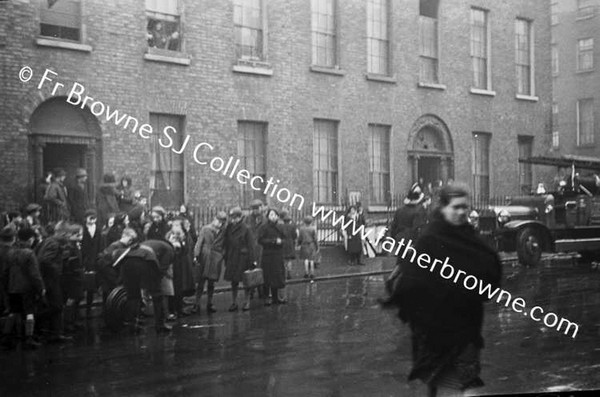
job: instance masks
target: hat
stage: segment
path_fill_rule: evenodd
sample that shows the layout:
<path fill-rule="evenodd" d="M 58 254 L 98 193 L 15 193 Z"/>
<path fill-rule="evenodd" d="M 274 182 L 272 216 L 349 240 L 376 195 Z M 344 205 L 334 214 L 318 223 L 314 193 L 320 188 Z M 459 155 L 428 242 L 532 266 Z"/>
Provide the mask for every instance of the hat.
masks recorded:
<path fill-rule="evenodd" d="M 239 206 L 235 206 L 237 207 L 234 207 L 230 210 L 229 215 L 232 217 L 240 217 L 244 214 Z"/>
<path fill-rule="evenodd" d="M 26 206 L 25 211 L 28 214 L 30 214 L 37 211 L 41 211 L 42 207 L 39 204 L 35 203 L 31 203 Z"/>
<path fill-rule="evenodd" d="M 66 176 L 66 171 L 62 168 L 56 168 L 53 170 L 53 174 L 55 178 L 62 177 L 62 176 Z"/>
<path fill-rule="evenodd" d="M 418 184 L 414 184 L 411 188 L 407 196 L 404 200 L 404 204 L 407 205 L 416 205 L 420 203 L 423 199 L 425 195 L 423 193 L 420 186 Z"/>
<path fill-rule="evenodd" d="M 78 168 L 76 171 L 75 176 L 78 177 L 83 177 L 88 176 L 88 175 L 86 170 L 82 168 Z"/>
<path fill-rule="evenodd" d="M 309 223 L 310 225 L 313 221 L 313 217 L 309 215 L 308 215 L 303 218 L 303 222 L 308 225 Z"/>
<path fill-rule="evenodd" d="M 155 212 L 159 214 L 163 217 L 165 217 L 166 213 L 166 210 L 161 206 L 154 206 L 151 211 L 151 212 Z"/>
<path fill-rule="evenodd" d="M 93 209 L 87 209 L 84 214 L 84 218 L 91 217 L 89 216 L 96 217 L 97 217 L 97 211 Z"/>
<path fill-rule="evenodd" d="M 7 241 L 12 239 L 15 235 L 15 231 L 12 227 L 8 226 L 5 226 L 0 232 L 0 239 Z"/>
<path fill-rule="evenodd" d="M 222 211 L 218 211 L 215 217 L 217 219 L 221 221 L 225 221 L 227 220 L 227 216 L 226 212 Z"/>
<path fill-rule="evenodd" d="M 250 204 L 250 208 L 260 208 L 263 204 L 261 200 L 259 199 L 254 199 Z"/>
<path fill-rule="evenodd" d="M 112 174 L 104 174 L 103 178 L 103 182 L 107 184 L 109 184 L 116 183 L 115 176 Z"/>
<path fill-rule="evenodd" d="M 20 241 L 26 241 L 37 236 L 35 231 L 31 228 L 22 228 L 17 232 L 17 236 Z"/>

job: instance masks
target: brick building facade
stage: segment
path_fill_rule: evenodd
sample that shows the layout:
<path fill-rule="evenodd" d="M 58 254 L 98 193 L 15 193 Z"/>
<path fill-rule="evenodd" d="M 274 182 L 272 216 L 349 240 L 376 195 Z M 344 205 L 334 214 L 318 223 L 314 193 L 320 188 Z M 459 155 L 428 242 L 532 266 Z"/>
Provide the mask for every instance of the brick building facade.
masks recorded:
<path fill-rule="evenodd" d="M 255 187 L 269 179 L 306 199 L 305 208 L 313 201 L 334 204 L 359 196 L 370 207 L 385 204 L 391 194 L 404 193 L 414 180 L 467 180 L 479 196 L 513 194 L 533 183 L 531 170 L 518 166 L 519 153 L 545 154 L 551 137 L 550 9 L 545 1 L 440 0 L 353 0 L 273 1 L 249 0 L 211 1 L 172 0 L 156 1 L 0 0 L 0 61 L 1 73 L 0 144 L 1 150 L 0 203 L 23 203 L 35 195 L 35 185 L 44 172 L 59 165 L 71 172 L 82 165 L 92 174 L 91 190 L 104 172 L 132 176 L 134 186 L 169 207 L 183 200 L 199 205 L 246 203 L 262 193 L 239 183 L 257 176 Z M 248 170 L 248 178 L 222 176 L 207 164 L 214 156 L 241 161 L 239 168 Z M 83 108 L 66 102 L 75 82 L 92 98 Z M 137 119 L 139 125 L 134 133 L 134 120 L 126 127 L 107 117 L 107 107 Z M 25 66 L 31 67 L 33 77 L 27 82 L 20 81 L 19 72 Z M 146 140 L 138 130 L 148 123 L 154 131 Z M 38 88 L 46 68 L 56 73 L 50 77 Z M 171 125 L 172 148 L 162 129 Z M 188 140 L 182 155 L 172 153 Z M 267 198 L 275 205 L 277 196 Z"/>
<path fill-rule="evenodd" d="M 598 146 L 600 118 L 600 63 L 598 47 L 600 43 L 600 1 L 596 0 L 573 1 L 563 0 L 552 0 L 552 67 L 554 87 L 553 120 L 553 138 L 552 147 L 557 153 L 599 157 L 600 153 Z"/>

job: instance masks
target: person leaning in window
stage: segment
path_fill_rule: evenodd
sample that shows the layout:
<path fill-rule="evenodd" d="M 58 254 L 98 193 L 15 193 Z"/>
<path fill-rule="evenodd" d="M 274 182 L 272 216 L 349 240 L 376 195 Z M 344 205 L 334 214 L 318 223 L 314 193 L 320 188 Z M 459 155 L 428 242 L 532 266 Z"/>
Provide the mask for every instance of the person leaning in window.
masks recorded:
<path fill-rule="evenodd" d="M 271 297 L 265 296 L 265 305 L 271 305 L 271 303 L 280 304 L 286 303 L 286 300 L 279 296 L 278 290 L 285 288 L 285 277 L 284 256 L 283 243 L 285 235 L 279 223 L 279 213 L 274 209 L 269 209 L 266 214 L 267 218 L 267 222 L 259 227 L 257 232 L 258 242 L 263 248 L 261 264 L 263 270 L 264 284 L 266 289 L 270 289 Z"/>
<path fill-rule="evenodd" d="M 415 261 L 409 251 L 402 265 L 402 274 L 393 291 L 392 302 L 399 307 L 399 317 L 411 326 L 413 350 L 413 367 L 408 380 L 419 379 L 428 385 L 429 396 L 435 396 L 440 386 L 462 390 L 484 385 L 479 377 L 480 369 L 479 355 L 483 345 L 482 331 L 484 298 L 475 290 L 466 290 L 461 281 L 456 284 L 451 276 L 449 280 L 441 277 L 439 269 L 433 272 L 419 266 L 423 261 Z M 500 286 L 501 272 L 501 263 L 497 253 L 481 240 L 468 221 L 469 205 L 469 191 L 461 183 L 441 188 L 438 207 L 434 213 L 432 221 L 426 226 L 415 245 L 416 255 L 428 254 L 431 259 L 448 260 L 458 274 L 459 270 L 475 277 L 485 285 L 489 283 L 494 289 Z"/>

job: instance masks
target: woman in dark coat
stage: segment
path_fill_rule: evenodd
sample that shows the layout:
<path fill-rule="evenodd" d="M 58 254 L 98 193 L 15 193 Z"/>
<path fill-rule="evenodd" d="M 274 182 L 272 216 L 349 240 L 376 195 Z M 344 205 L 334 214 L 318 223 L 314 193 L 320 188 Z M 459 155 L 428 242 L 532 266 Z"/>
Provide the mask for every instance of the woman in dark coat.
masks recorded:
<path fill-rule="evenodd" d="M 428 385 L 430 397 L 436 395 L 438 387 L 449 387 L 461 390 L 484 385 L 479 376 L 480 371 L 479 354 L 483 346 L 483 339 L 481 334 L 483 319 L 483 303 L 486 299 L 477 292 L 479 287 L 467 290 L 465 278 L 472 275 L 485 285 L 489 283 L 493 289 L 499 287 L 501 276 L 501 263 L 495 251 L 482 241 L 467 220 L 469 202 L 468 189 L 456 184 L 442 188 L 440 192 L 440 206 L 434 214 L 432 222 L 424 229 L 415 246 L 416 255 L 428 254 L 431 260 L 447 261 L 453 267 L 441 272 L 442 264 L 436 270 L 419 267 L 409 252 L 402 264 L 403 272 L 392 295 L 392 301 L 400 307 L 399 317 L 409 323 L 412 332 L 413 354 L 413 367 L 408 380 L 420 379 Z M 460 277 L 460 270 L 467 274 L 461 279 L 447 274 L 451 270 Z"/>
<path fill-rule="evenodd" d="M 106 224 L 110 214 L 115 214 L 119 212 L 119 207 L 117 201 L 117 192 L 115 186 L 116 183 L 114 175 L 110 174 L 105 174 L 103 177 L 103 183 L 100 184 L 96 197 L 96 208 L 98 216 L 98 224 L 102 225 Z"/>
<path fill-rule="evenodd" d="M 298 238 L 298 230 L 297 225 L 293 221 L 291 216 L 287 210 L 281 210 L 281 217 L 283 221 L 281 227 L 285 236 L 283 243 L 284 257 L 286 273 L 286 279 L 291 279 L 292 265 L 296 257 L 296 253 L 295 249 L 296 245 L 296 241 Z"/>
<path fill-rule="evenodd" d="M 173 263 L 173 282 L 175 294 L 173 304 L 173 308 L 177 316 L 183 316 L 188 314 L 183 311 L 183 297 L 193 295 L 195 290 L 194 287 L 193 272 L 192 268 L 193 264 L 193 251 L 194 247 L 190 236 L 183 230 L 183 219 L 179 218 L 175 218 L 172 223 L 171 229 L 166 235 L 166 239 L 174 248 L 175 253 Z"/>
<path fill-rule="evenodd" d="M 257 232 L 258 242 L 263 248 L 261 264 L 263 270 L 264 282 L 266 288 L 270 288 L 272 297 L 272 302 L 276 304 L 282 304 L 287 301 L 279 296 L 278 290 L 285 287 L 285 279 L 284 256 L 283 243 L 285 236 L 280 224 L 278 223 L 279 215 L 277 211 L 273 209 L 269 209 L 266 214 L 267 222 L 259 227 Z M 271 298 L 266 296 L 265 305 L 271 305 Z"/>
<path fill-rule="evenodd" d="M 132 182 L 131 178 L 127 176 L 123 176 L 120 181 L 118 186 L 116 187 L 118 204 L 121 212 L 129 212 L 133 207 L 135 203 L 134 194 L 132 187 Z"/>
<path fill-rule="evenodd" d="M 227 227 L 225 235 L 225 251 L 226 255 L 224 280 L 231 282 L 232 290 L 232 304 L 229 310 L 234 311 L 238 309 L 237 300 L 239 283 L 242 281 L 244 271 L 251 269 L 256 263 L 254 256 L 254 241 L 250 229 L 242 220 L 242 211 L 240 207 L 233 207 L 230 212 L 230 222 Z M 247 311 L 250 307 L 250 291 L 245 289 L 245 302 L 241 310 Z"/>
<path fill-rule="evenodd" d="M 349 208 L 345 218 L 346 221 L 353 220 L 353 223 L 350 223 L 348 227 L 341 232 L 347 237 L 347 252 L 349 256 L 350 265 L 361 265 L 362 243 L 361 233 L 359 232 L 353 235 L 353 230 L 358 231 L 359 226 L 364 225 L 364 217 L 358 213 L 356 206 L 352 205 Z"/>
<path fill-rule="evenodd" d="M 198 239 L 198 235 L 194 223 L 193 215 L 188 208 L 188 204 L 183 203 L 180 207 L 179 216 L 184 219 L 183 224 L 185 231 L 189 234 L 193 241 L 194 245 L 195 245 Z"/>

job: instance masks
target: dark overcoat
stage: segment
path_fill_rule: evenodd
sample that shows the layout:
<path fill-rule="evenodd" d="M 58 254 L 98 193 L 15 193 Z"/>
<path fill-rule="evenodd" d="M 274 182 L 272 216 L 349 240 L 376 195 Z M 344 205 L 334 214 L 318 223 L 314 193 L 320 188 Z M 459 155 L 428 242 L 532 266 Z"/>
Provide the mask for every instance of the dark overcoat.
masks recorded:
<path fill-rule="evenodd" d="M 100 184 L 96 197 L 96 208 L 98 216 L 98 225 L 104 226 L 107 221 L 110 214 L 116 214 L 119 212 L 119 208 L 117 200 L 117 192 L 114 184 Z"/>
<path fill-rule="evenodd" d="M 434 271 L 418 267 L 417 260 L 411 261 L 410 251 L 402 262 L 402 275 L 393 293 L 392 299 L 400 308 L 399 314 L 403 321 L 408 321 L 413 331 L 413 370 L 409 378 L 429 378 L 436 369 L 444 366 L 443 359 L 450 351 L 461 352 L 468 346 L 480 349 L 484 345 L 481 333 L 483 321 L 483 302 L 488 298 L 478 294 L 479 286 L 472 290 L 467 290 L 463 283 L 464 275 L 455 283 L 453 277 L 446 279 L 440 275 L 441 262 Z M 479 279 L 483 286 L 490 284 L 492 289 L 499 288 L 501 276 L 501 262 L 496 252 L 480 239 L 476 232 L 469 224 L 454 226 L 445 221 L 438 211 L 434 216 L 432 222 L 425 227 L 415 246 L 417 255 L 425 254 L 429 255 L 431 264 L 436 259 L 448 262 L 454 269 L 456 275 L 460 270 Z"/>
<path fill-rule="evenodd" d="M 48 187 L 45 193 L 44 200 L 48 209 L 48 220 L 53 221 L 68 220 L 70 213 L 67 198 L 67 191 L 64 185 L 54 180 Z"/>
<path fill-rule="evenodd" d="M 358 230 L 360 226 L 365 224 L 364 218 L 360 215 L 358 213 L 354 219 L 354 226 L 351 222 L 349 225 L 345 230 L 346 230 L 348 240 L 347 243 L 347 252 L 351 254 L 357 254 L 362 253 L 362 243 L 361 234 Z M 352 234 L 355 229 L 357 232 L 356 234 Z M 345 219 L 347 220 L 351 218 Z"/>
<path fill-rule="evenodd" d="M 258 242 L 262 247 L 262 255 L 261 266 L 263 270 L 264 282 L 266 287 L 275 288 L 279 289 L 285 287 L 285 275 L 283 241 L 285 236 L 280 224 L 269 221 L 259 227 L 257 232 Z M 281 239 L 281 243 L 277 244 L 277 238 Z"/>
<path fill-rule="evenodd" d="M 238 283 L 242 281 L 243 272 L 251 268 L 252 264 L 255 260 L 254 253 L 254 242 L 250 231 L 248 227 L 245 223 L 241 221 L 237 223 L 230 223 L 227 227 L 225 237 L 225 252 L 226 254 L 224 279 L 233 283 Z"/>
<path fill-rule="evenodd" d="M 84 186 L 74 183 L 68 187 L 68 201 L 70 209 L 70 213 L 73 220 L 78 223 L 83 225 L 85 212 L 89 206 L 88 198 L 85 185 Z"/>
<path fill-rule="evenodd" d="M 186 233 L 176 236 L 170 231 L 167 235 L 167 240 L 174 246 L 173 273 L 173 281 L 174 291 L 176 296 L 188 296 L 194 294 L 193 261 L 193 243 L 191 237 Z"/>
<path fill-rule="evenodd" d="M 81 244 L 82 262 L 83 260 L 84 269 L 87 271 L 97 270 L 97 262 L 98 256 L 104 248 L 104 237 L 101 232 L 101 227 L 97 225 L 94 235 L 92 237 L 86 225 L 83 226 L 83 236 Z"/>
<path fill-rule="evenodd" d="M 217 228 L 210 223 L 201 228 L 194 250 L 194 255 L 197 259 L 197 267 L 196 272 L 198 280 L 205 279 L 214 281 L 218 281 L 220 277 L 222 269 L 224 257 L 225 227 Z"/>

